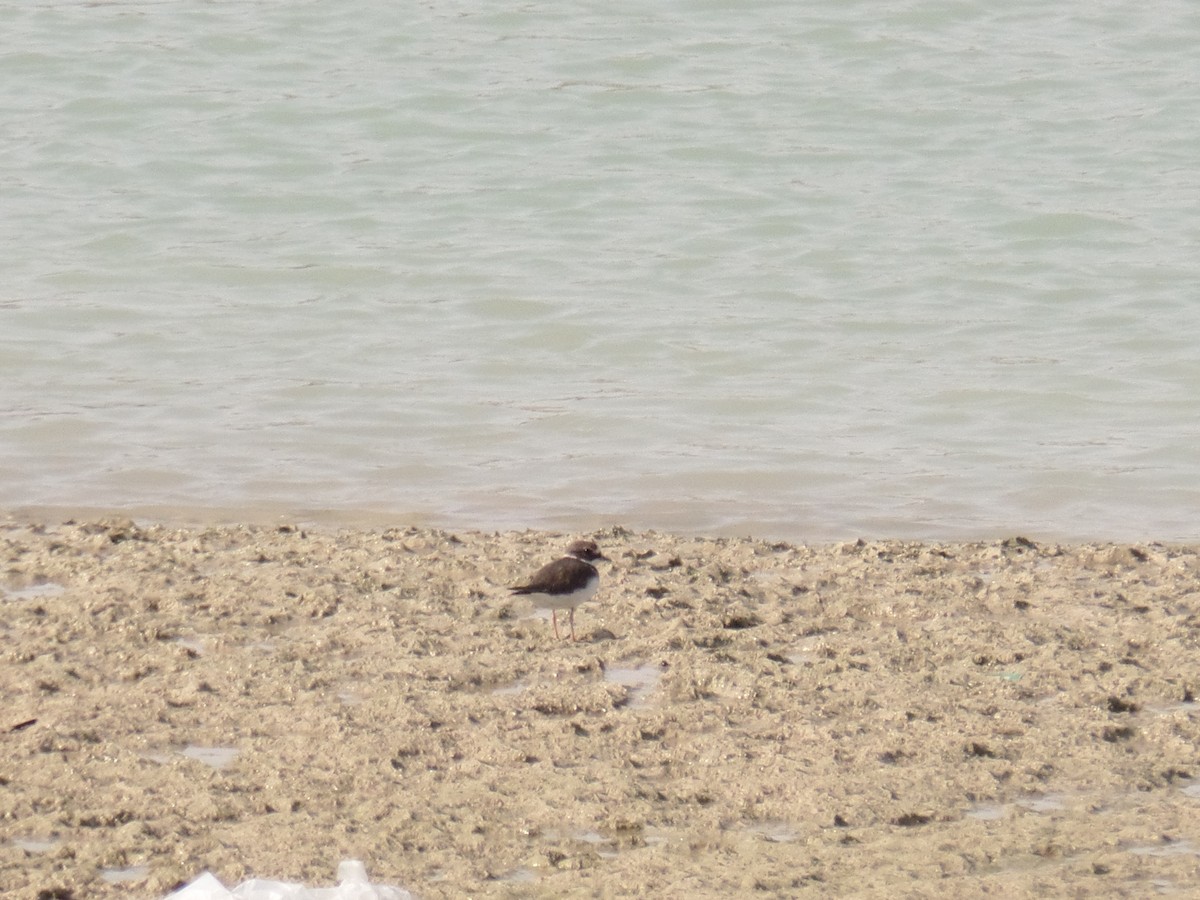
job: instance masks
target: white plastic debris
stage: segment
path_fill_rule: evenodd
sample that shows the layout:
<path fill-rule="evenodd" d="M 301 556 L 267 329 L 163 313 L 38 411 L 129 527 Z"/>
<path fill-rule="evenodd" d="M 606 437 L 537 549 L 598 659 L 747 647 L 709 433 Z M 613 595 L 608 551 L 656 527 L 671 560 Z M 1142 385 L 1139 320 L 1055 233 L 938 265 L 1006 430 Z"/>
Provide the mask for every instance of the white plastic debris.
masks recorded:
<path fill-rule="evenodd" d="M 344 860 L 338 866 L 339 885 L 334 888 L 310 888 L 299 884 L 259 879 L 251 879 L 230 890 L 224 887 L 216 877 L 207 872 L 189 884 L 169 895 L 165 900 L 414 900 L 408 891 L 396 887 L 370 884 L 364 864 L 357 860 Z"/>

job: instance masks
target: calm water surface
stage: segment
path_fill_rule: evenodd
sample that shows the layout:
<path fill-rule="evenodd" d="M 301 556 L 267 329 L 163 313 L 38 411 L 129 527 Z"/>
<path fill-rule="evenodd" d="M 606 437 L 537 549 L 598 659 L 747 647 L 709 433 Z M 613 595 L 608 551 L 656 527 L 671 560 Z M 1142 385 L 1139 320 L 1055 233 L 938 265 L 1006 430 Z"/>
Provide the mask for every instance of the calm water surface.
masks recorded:
<path fill-rule="evenodd" d="M 1200 69 L 1200 8 L 1193 4 L 912 2 L 796 4 L 566 3 L 524 5 L 127 2 L 0 3 L 0 507 L 83 507 L 384 518 L 470 527 L 589 527 L 603 523 L 816 540 L 857 536 L 975 537 L 1018 532 L 1059 538 L 1200 539 Z"/>

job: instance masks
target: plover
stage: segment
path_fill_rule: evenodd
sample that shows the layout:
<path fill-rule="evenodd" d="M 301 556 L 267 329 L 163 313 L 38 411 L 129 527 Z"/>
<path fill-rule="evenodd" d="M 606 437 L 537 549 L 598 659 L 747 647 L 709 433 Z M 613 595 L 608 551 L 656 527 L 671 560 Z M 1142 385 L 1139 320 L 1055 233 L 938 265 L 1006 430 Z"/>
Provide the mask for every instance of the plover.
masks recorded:
<path fill-rule="evenodd" d="M 576 641 L 573 622 L 575 608 L 596 594 L 599 582 L 599 572 L 591 562 L 598 560 L 607 560 L 594 541 L 580 540 L 569 544 L 563 557 L 542 567 L 523 585 L 511 588 L 512 594 L 528 596 L 537 607 L 551 609 L 556 640 L 560 638 L 557 626 L 557 610 L 568 609 L 572 641 Z"/>

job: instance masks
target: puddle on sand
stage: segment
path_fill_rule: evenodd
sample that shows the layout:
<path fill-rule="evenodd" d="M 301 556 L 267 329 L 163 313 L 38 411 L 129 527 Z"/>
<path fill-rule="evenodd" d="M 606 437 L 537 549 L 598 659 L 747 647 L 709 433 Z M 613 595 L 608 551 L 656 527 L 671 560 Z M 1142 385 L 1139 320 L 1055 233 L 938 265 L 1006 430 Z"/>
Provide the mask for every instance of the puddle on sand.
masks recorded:
<path fill-rule="evenodd" d="M 22 588 L 10 588 L 0 587 L 0 598 L 9 601 L 23 601 L 55 597 L 64 593 L 66 589 L 63 585 L 51 582 L 44 582 Z"/>
<path fill-rule="evenodd" d="M 1004 818 L 1007 813 L 1007 807 L 1002 804 L 987 803 L 983 804 L 978 804 L 969 808 L 965 813 L 965 817 L 982 821 L 989 821 L 998 820 Z"/>
<path fill-rule="evenodd" d="M 1200 848 L 1188 841 L 1168 841 L 1161 844 L 1128 848 L 1128 852 L 1141 856 L 1164 857 L 1185 855 L 1200 856 Z"/>
<path fill-rule="evenodd" d="M 1063 795 L 1049 794 L 1041 797 L 1029 797 L 1016 801 L 1016 805 L 1035 813 L 1045 813 L 1059 811 L 1065 808 Z"/>
<path fill-rule="evenodd" d="M 658 685 L 662 675 L 662 668 L 653 664 L 641 665 L 617 665 L 605 667 L 603 673 L 604 680 L 609 683 L 620 685 L 628 689 L 627 699 L 624 705 L 628 708 L 639 708 L 647 705 L 650 695 Z M 530 681 L 523 678 L 507 684 L 492 688 L 490 694 L 497 697 L 520 695 L 530 688 Z"/>
<path fill-rule="evenodd" d="M 744 828 L 748 832 L 772 843 L 791 843 L 799 839 L 799 832 L 795 826 L 785 821 L 766 821 L 745 824 Z"/>
<path fill-rule="evenodd" d="M 53 838 L 44 839 L 31 837 L 21 837 L 11 839 L 12 846 L 24 851 L 31 853 L 43 853 L 54 849 L 61 842 L 57 839 Z"/>
<path fill-rule="evenodd" d="M 239 752 L 238 748 L 226 747 L 202 747 L 194 745 L 190 745 L 181 750 L 181 754 L 189 758 L 203 763 L 218 769 L 226 768 L 235 759 Z"/>
<path fill-rule="evenodd" d="M 629 708 L 643 708 L 649 703 L 649 696 L 657 688 L 662 676 L 662 668 L 650 663 L 635 666 L 619 665 L 604 668 L 604 681 L 628 688 L 628 699 L 625 705 Z"/>
<path fill-rule="evenodd" d="M 618 855 L 612 841 L 595 831 L 585 830 L 574 834 L 575 839 L 593 847 L 600 858 L 607 859 L 615 859 Z"/>
<path fill-rule="evenodd" d="M 189 651 L 197 656 L 202 655 L 205 651 L 205 644 L 201 639 L 194 637 L 175 637 L 174 643 L 187 651 Z"/>
<path fill-rule="evenodd" d="M 617 857 L 616 843 L 613 839 L 606 837 L 599 832 L 591 829 L 585 829 L 568 832 L 562 832 L 552 829 L 545 832 L 542 836 L 547 840 L 555 842 L 567 841 L 583 843 L 593 848 L 599 857 L 611 859 Z"/>
<path fill-rule="evenodd" d="M 494 696 L 508 696 L 520 694 L 526 690 L 528 685 L 524 679 L 520 679 L 510 684 L 492 689 L 491 694 Z"/>
<path fill-rule="evenodd" d="M 1016 808 L 1038 814 L 1043 814 L 1065 810 L 1064 794 L 1050 794 L 1042 796 L 1032 796 L 1021 798 L 1010 804 L 990 802 L 977 803 L 967 808 L 964 813 L 964 817 L 981 821 L 995 821 L 1005 818 Z"/>
<path fill-rule="evenodd" d="M 793 646 L 784 656 L 791 663 L 797 665 L 805 665 L 813 663 L 817 660 L 821 642 L 817 640 L 808 640 Z"/>
<path fill-rule="evenodd" d="M 105 881 L 112 884 L 140 881 L 148 876 L 150 869 L 148 865 L 139 865 L 126 868 L 116 869 L 103 869 L 100 874 Z"/>
<path fill-rule="evenodd" d="M 1158 706 L 1149 706 L 1144 708 L 1145 712 L 1156 715 L 1172 715 L 1178 713 L 1190 714 L 1200 713 L 1200 704 L 1193 701 L 1181 701 L 1177 703 Z"/>
<path fill-rule="evenodd" d="M 517 867 L 496 880 L 503 883 L 520 884 L 528 884 L 536 882 L 539 879 L 537 873 L 528 867 Z"/>

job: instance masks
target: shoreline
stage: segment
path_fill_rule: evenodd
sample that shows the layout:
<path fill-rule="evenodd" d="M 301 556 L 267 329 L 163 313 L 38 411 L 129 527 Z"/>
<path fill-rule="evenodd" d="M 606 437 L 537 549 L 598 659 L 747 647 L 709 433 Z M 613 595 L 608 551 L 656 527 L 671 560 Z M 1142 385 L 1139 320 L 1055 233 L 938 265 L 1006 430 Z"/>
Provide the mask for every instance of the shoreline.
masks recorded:
<path fill-rule="evenodd" d="M 279 526 L 286 525 L 321 531 L 368 531 L 411 527 L 451 532 L 457 531 L 496 534 L 535 532 L 547 534 L 597 533 L 613 529 L 701 539 L 780 541 L 816 547 L 860 540 L 933 544 L 961 544 L 995 542 L 1019 536 L 1043 543 L 1066 545 L 1101 544 L 1147 544 L 1169 546 L 1200 545 L 1200 538 L 1094 533 L 1065 533 L 1049 528 L 996 525 L 963 532 L 931 526 L 925 528 L 911 523 L 875 530 L 859 530 L 802 522 L 788 526 L 764 521 L 750 520 L 704 529 L 641 521 L 636 517 L 602 516 L 560 516 L 544 522 L 517 525 L 501 522 L 480 522 L 464 516 L 436 516 L 427 512 L 358 508 L 309 508 L 264 504 L 240 506 L 144 505 L 121 507 L 87 505 L 30 504 L 0 508 L 0 525 L 27 522 L 56 523 L 129 519 L 140 526 L 189 527 Z"/>
<path fill-rule="evenodd" d="M 810 544 L 610 529 L 594 533 L 608 557 L 597 598 L 576 611 L 580 643 L 555 642 L 548 624 L 504 589 L 559 552 L 568 535 L 535 531 L 486 533 L 407 526 L 332 530 L 289 523 L 179 526 L 114 518 L 39 525 L 10 512 L 0 523 L 5 763 L 0 764 L 0 887 L 13 896 L 161 897 L 209 869 L 228 886 L 256 876 L 326 886 L 341 859 L 362 859 L 373 880 L 428 898 L 619 894 L 718 897 L 757 891 L 790 896 L 964 896 L 989 890 L 1006 896 L 1119 895 L 1190 884 L 1200 846 L 1194 779 L 1200 777 L 1199 547 L 1186 544 L 1047 543 L 1025 538 L 963 542 L 851 541 Z"/>

